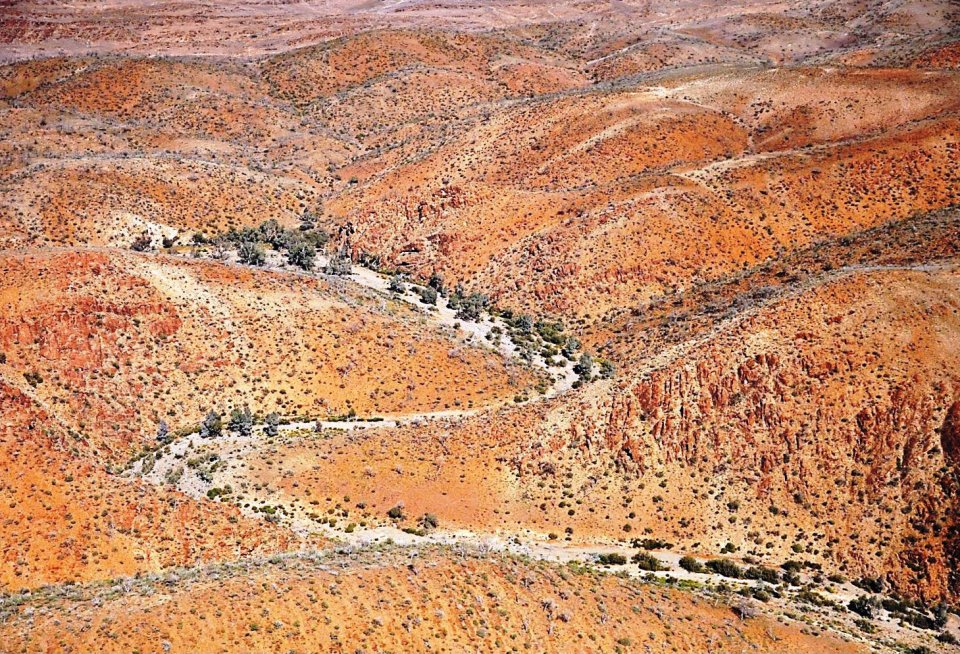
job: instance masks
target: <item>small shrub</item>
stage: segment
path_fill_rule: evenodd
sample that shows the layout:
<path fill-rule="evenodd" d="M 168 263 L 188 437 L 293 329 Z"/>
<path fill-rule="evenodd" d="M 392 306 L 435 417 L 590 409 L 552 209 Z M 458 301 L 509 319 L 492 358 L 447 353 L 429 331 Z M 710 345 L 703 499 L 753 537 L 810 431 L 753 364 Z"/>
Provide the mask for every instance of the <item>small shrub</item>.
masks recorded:
<path fill-rule="evenodd" d="M 706 567 L 715 573 L 728 578 L 742 578 L 744 574 L 742 569 L 730 560 L 724 559 L 714 559 L 706 562 Z"/>
<path fill-rule="evenodd" d="M 660 571 L 667 570 L 669 567 L 664 566 L 660 559 L 646 552 L 639 552 L 632 557 L 632 562 L 638 565 L 641 570 L 650 571 Z"/>
<path fill-rule="evenodd" d="M 264 432 L 266 436 L 273 437 L 277 435 L 280 422 L 280 418 L 279 414 L 275 412 L 271 412 L 265 416 L 264 423 L 265 423 Z"/>
<path fill-rule="evenodd" d="M 618 553 L 604 553 L 597 556 L 598 562 L 603 565 L 625 565 L 627 562 L 627 557 Z"/>
<path fill-rule="evenodd" d="M 203 438 L 213 438 L 221 436 L 222 426 L 222 422 L 221 415 L 212 410 L 208 412 L 201 424 L 200 435 Z"/>
<path fill-rule="evenodd" d="M 404 276 L 400 273 L 396 273 L 391 278 L 388 284 L 388 288 L 392 293 L 403 294 L 406 290 L 406 285 L 404 281 Z"/>
<path fill-rule="evenodd" d="M 296 242 L 290 246 L 287 252 L 287 259 L 288 263 L 307 271 L 312 270 L 314 266 L 316 254 L 315 247 L 304 242 Z"/>
<path fill-rule="evenodd" d="M 249 265 L 260 266 L 264 264 L 266 257 L 265 251 L 258 243 L 250 241 L 243 241 L 238 248 L 238 258 L 240 262 Z"/>
<path fill-rule="evenodd" d="M 873 618 L 874 616 L 875 602 L 870 598 L 866 596 L 860 596 L 850 601 L 847 606 L 849 610 L 865 618 Z"/>
<path fill-rule="evenodd" d="M 771 584 L 777 584 L 780 580 L 780 575 L 776 570 L 760 566 L 753 566 L 745 571 L 745 578 L 752 579 L 761 580 Z"/>
<path fill-rule="evenodd" d="M 327 274 L 339 276 L 349 276 L 352 272 L 352 261 L 349 256 L 343 253 L 338 253 L 329 259 L 328 263 L 324 269 Z"/>
<path fill-rule="evenodd" d="M 437 303 L 438 293 L 434 288 L 428 286 L 420 289 L 419 292 L 421 303 L 429 305 L 434 305 Z"/>
<path fill-rule="evenodd" d="M 685 556 L 680 559 L 679 564 L 681 568 L 693 573 L 702 573 L 706 570 L 703 564 L 691 556 Z"/>
<path fill-rule="evenodd" d="M 640 539 L 634 539 L 633 546 L 639 549 L 652 550 L 668 550 L 672 548 L 673 544 L 663 540 L 652 538 L 644 538 Z"/>

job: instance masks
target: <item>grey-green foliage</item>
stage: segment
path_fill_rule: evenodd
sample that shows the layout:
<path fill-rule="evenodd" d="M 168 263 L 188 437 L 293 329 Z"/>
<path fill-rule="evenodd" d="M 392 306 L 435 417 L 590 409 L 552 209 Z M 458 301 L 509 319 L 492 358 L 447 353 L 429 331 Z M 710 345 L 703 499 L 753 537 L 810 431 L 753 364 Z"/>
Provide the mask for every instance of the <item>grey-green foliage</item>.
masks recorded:
<path fill-rule="evenodd" d="M 153 469 L 155 465 L 155 457 L 152 452 L 148 452 L 142 459 L 141 470 L 141 475 L 148 475 Z"/>
<path fill-rule="evenodd" d="M 489 297 L 480 293 L 472 293 L 466 296 L 462 288 L 458 283 L 455 291 L 451 294 L 449 303 L 451 307 L 457 310 L 456 317 L 461 320 L 475 321 L 479 320 L 483 312 L 489 305 Z"/>
<path fill-rule="evenodd" d="M 290 265 L 294 265 L 304 270 L 313 270 L 316 254 L 316 250 L 312 245 L 299 241 L 290 245 L 287 254 L 287 260 Z"/>
<path fill-rule="evenodd" d="M 610 379 L 614 377 L 616 370 L 614 365 L 610 361 L 604 360 L 600 366 L 600 374 L 601 378 L 606 379 Z"/>
<path fill-rule="evenodd" d="M 562 353 L 565 357 L 572 360 L 576 352 L 581 346 L 580 340 L 573 336 L 569 336 L 563 346 Z"/>
<path fill-rule="evenodd" d="M 222 416 L 214 410 L 210 410 L 207 414 L 201 424 L 200 431 L 200 436 L 203 438 L 212 438 L 220 436 L 222 428 Z"/>
<path fill-rule="evenodd" d="M 238 248 L 238 258 L 243 264 L 259 266 L 265 262 L 266 256 L 264 249 L 258 243 L 251 241 L 243 241 Z"/>
<path fill-rule="evenodd" d="M 167 423 L 161 419 L 158 425 L 156 438 L 157 442 L 161 444 L 165 444 L 170 441 L 169 427 Z"/>
<path fill-rule="evenodd" d="M 428 286 L 420 289 L 419 293 L 420 297 L 422 303 L 430 305 L 434 305 L 437 303 L 438 293 L 433 287 Z"/>
<path fill-rule="evenodd" d="M 265 423 L 264 432 L 266 436 L 271 437 L 278 435 L 278 427 L 280 423 L 280 415 L 276 412 L 271 412 L 265 416 Z"/>
<path fill-rule="evenodd" d="M 575 364 L 573 370 L 582 380 L 588 380 L 591 378 L 594 364 L 592 356 L 588 353 L 583 353 L 580 357 L 579 361 Z"/>
<path fill-rule="evenodd" d="M 269 219 L 262 223 L 259 227 L 260 238 L 265 242 L 270 244 L 275 247 L 280 247 L 284 244 L 286 237 L 285 231 L 275 219 Z"/>
<path fill-rule="evenodd" d="M 406 285 L 404 281 L 404 277 L 402 273 L 396 273 L 391 278 L 388 285 L 389 291 L 400 294 L 406 292 Z"/>
<path fill-rule="evenodd" d="M 184 472 L 184 468 L 182 465 L 175 468 L 172 468 L 166 473 L 165 478 L 166 483 L 172 485 L 176 485 L 181 478 Z"/>
<path fill-rule="evenodd" d="M 242 436 L 248 436 L 252 433 L 253 421 L 253 416 L 248 406 L 245 405 L 242 410 L 234 408 L 231 412 L 229 426 L 231 430 Z"/>
<path fill-rule="evenodd" d="M 342 254 L 337 254 L 331 257 L 325 269 L 326 274 L 345 276 L 352 274 L 352 262 L 349 256 Z"/>

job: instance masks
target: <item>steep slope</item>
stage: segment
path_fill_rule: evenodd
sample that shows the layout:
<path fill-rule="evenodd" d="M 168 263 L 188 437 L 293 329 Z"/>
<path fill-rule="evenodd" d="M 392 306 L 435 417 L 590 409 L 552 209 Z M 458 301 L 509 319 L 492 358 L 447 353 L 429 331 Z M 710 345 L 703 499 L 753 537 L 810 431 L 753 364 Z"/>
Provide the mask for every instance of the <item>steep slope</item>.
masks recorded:
<path fill-rule="evenodd" d="M 758 94 L 768 95 L 782 83 L 734 73 L 739 82 L 698 82 L 670 87 L 544 100 L 503 112 L 427 155 L 345 192 L 328 204 L 352 229 L 352 246 L 426 277 L 437 269 L 448 280 L 490 292 L 501 305 L 537 313 L 589 317 L 703 280 L 718 278 L 815 242 L 958 202 L 956 93 L 952 76 L 927 86 L 914 105 L 900 108 L 888 85 L 873 92 L 885 109 L 865 111 L 842 126 L 832 120 L 836 110 L 814 98 L 770 103 L 776 132 L 737 86 L 751 83 Z M 876 86 L 869 75 L 839 76 L 838 86 L 865 89 Z M 805 146 L 772 152 L 766 149 L 784 144 Z M 882 120 L 888 129 L 876 136 Z"/>
<path fill-rule="evenodd" d="M 117 463 L 134 445 L 151 441 L 162 418 L 174 429 L 194 427 L 207 411 L 248 405 L 262 415 L 275 410 L 287 418 L 302 415 L 324 417 L 356 412 L 362 415 L 414 413 L 481 406 L 508 399 L 532 382 L 530 372 L 512 367 L 491 351 L 463 344 L 458 337 L 428 325 L 420 313 L 339 281 L 256 271 L 246 267 L 113 251 L 57 250 L 24 253 L 6 252 L 0 258 L 3 281 L 0 285 L 0 349 L 6 360 L 4 376 L 21 381 L 36 374 L 34 392 L 50 414 L 100 448 L 102 455 Z"/>
<path fill-rule="evenodd" d="M 958 275 L 955 266 L 841 272 L 772 296 L 722 322 L 701 337 L 675 345 L 650 360 L 626 364 L 617 381 L 597 382 L 556 401 L 449 424 L 294 444 L 285 449 L 285 467 L 295 472 L 289 480 L 278 476 L 271 451 L 248 455 L 237 479 L 281 491 L 272 499 L 325 510 L 346 495 L 363 504 L 360 520 L 380 520 L 392 506 L 403 503 L 409 516 L 434 513 L 445 526 L 561 534 L 566 532 L 575 540 L 648 534 L 678 543 L 679 549 L 717 554 L 729 542 L 745 554 L 776 564 L 797 557 L 852 576 L 883 576 L 898 590 L 932 600 L 957 596 L 958 478 L 954 424 L 957 391 Z"/>
<path fill-rule="evenodd" d="M 42 408 L 25 382 L 11 383 L 4 379 L 11 371 L 8 365 L 0 365 L 0 465 L 4 472 L 0 487 L 0 589 L 8 593 L 50 584 L 101 579 L 217 560 L 231 560 L 256 553 L 267 553 L 298 547 L 296 538 L 284 530 L 243 517 L 232 507 L 197 502 L 183 495 L 118 478 L 103 471 L 103 462 L 91 449 L 87 441 Z"/>

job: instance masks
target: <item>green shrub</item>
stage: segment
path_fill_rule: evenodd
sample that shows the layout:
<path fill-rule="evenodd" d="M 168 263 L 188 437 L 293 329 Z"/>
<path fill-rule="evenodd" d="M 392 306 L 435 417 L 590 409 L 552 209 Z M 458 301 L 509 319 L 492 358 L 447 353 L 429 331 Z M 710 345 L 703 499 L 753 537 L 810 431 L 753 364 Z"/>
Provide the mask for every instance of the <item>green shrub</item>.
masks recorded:
<path fill-rule="evenodd" d="M 865 618 L 873 618 L 874 616 L 875 602 L 870 598 L 866 596 L 860 596 L 850 601 L 847 606 L 849 610 Z"/>
<path fill-rule="evenodd" d="M 314 266 L 316 255 L 316 250 L 314 246 L 304 242 L 295 242 L 289 246 L 287 253 L 287 262 L 304 270 L 312 270 Z"/>
<path fill-rule="evenodd" d="M 703 564 L 696 559 L 690 556 L 685 556 L 680 559 L 679 564 L 681 568 L 689 572 L 696 573 L 702 573 L 706 570 Z"/>
<path fill-rule="evenodd" d="M 260 266 L 265 262 L 266 256 L 264 249 L 258 243 L 251 241 L 243 241 L 237 249 L 239 262 L 249 265 Z"/>
<path fill-rule="evenodd" d="M 746 578 L 751 579 L 761 580 L 771 584 L 776 584 L 780 582 L 780 575 L 776 570 L 760 566 L 754 566 L 746 570 L 745 575 Z"/>
<path fill-rule="evenodd" d="M 638 565 L 641 570 L 652 571 L 659 571 L 668 570 L 669 568 L 663 565 L 660 559 L 646 552 L 639 552 L 632 557 L 632 562 Z"/>
<path fill-rule="evenodd" d="M 597 556 L 598 562 L 603 565 L 625 565 L 627 562 L 627 557 L 618 553 L 604 553 Z"/>
<path fill-rule="evenodd" d="M 433 305 L 437 304 L 438 293 L 434 288 L 428 286 L 420 289 L 419 293 L 422 304 Z"/>
<path fill-rule="evenodd" d="M 714 559 L 706 562 L 706 567 L 715 573 L 725 577 L 734 578 L 742 578 L 744 574 L 743 570 L 730 560 L 724 559 Z"/>

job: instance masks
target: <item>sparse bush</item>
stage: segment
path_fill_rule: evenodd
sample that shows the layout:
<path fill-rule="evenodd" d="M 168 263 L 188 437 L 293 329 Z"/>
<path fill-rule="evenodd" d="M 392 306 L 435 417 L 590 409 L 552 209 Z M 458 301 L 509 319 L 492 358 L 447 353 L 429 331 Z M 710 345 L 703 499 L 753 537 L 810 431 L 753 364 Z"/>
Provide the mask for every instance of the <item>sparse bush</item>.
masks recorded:
<path fill-rule="evenodd" d="M 473 293 L 468 296 L 460 298 L 456 305 L 457 309 L 456 317 L 461 320 L 478 321 L 484 310 L 486 310 L 489 304 L 489 299 L 486 295 L 478 293 Z"/>
<path fill-rule="evenodd" d="M 937 639 L 939 642 L 950 645 L 956 645 L 960 644 L 959 640 L 949 632 L 944 631 L 937 635 Z"/>
<path fill-rule="evenodd" d="M 439 520 L 437 516 L 431 513 L 427 513 L 422 516 L 420 522 L 421 526 L 425 529 L 436 529 L 439 525 Z"/>
<path fill-rule="evenodd" d="M 404 276 L 400 273 L 396 273 L 389 279 L 388 288 L 392 293 L 403 294 L 406 290 L 406 285 L 404 281 Z"/>
<path fill-rule="evenodd" d="M 742 578 L 744 574 L 742 569 L 730 560 L 724 559 L 714 559 L 706 562 L 706 567 L 713 572 L 722 576 L 732 578 Z"/>
<path fill-rule="evenodd" d="M 304 242 L 296 242 L 289 246 L 287 253 L 287 259 L 288 263 L 307 271 L 312 270 L 314 266 L 316 254 L 316 249 L 311 245 Z"/>
<path fill-rule="evenodd" d="M 280 225 L 276 219 L 269 219 L 260 224 L 258 229 L 259 235 L 259 239 L 277 248 L 281 247 L 285 241 L 285 231 Z"/>
<path fill-rule="evenodd" d="M 167 444 L 171 439 L 168 425 L 165 421 L 161 419 L 158 424 L 156 439 L 157 442 L 161 444 Z"/>
<path fill-rule="evenodd" d="M 388 517 L 392 519 L 397 521 L 405 519 L 404 507 L 402 503 L 393 507 L 387 511 Z"/>
<path fill-rule="evenodd" d="M 625 565 L 627 562 L 627 557 L 618 553 L 604 553 L 598 555 L 597 559 L 600 564 L 605 565 Z"/>
<path fill-rule="evenodd" d="M 867 596 L 861 596 L 849 601 L 847 606 L 849 610 L 865 618 L 873 618 L 876 606 L 876 602 Z"/>
<path fill-rule="evenodd" d="M 868 620 L 861 618 L 857 618 L 853 623 L 862 631 L 868 634 L 872 634 L 876 632 L 876 627 L 873 623 Z"/>
<path fill-rule="evenodd" d="M 252 434 L 253 420 L 253 416 L 248 406 L 245 405 L 242 410 L 234 408 L 231 412 L 229 423 L 229 428 L 235 432 L 242 436 L 249 436 Z"/>
<path fill-rule="evenodd" d="M 216 499 L 219 497 L 228 495 L 232 493 L 232 488 L 228 485 L 223 488 L 217 487 L 210 488 L 205 495 L 210 499 Z"/>
<path fill-rule="evenodd" d="M 610 379 L 614 377 L 616 372 L 615 366 L 609 361 L 605 360 L 601 362 L 600 369 L 600 377 L 604 379 Z"/>
<path fill-rule="evenodd" d="M 761 580 L 771 584 L 777 584 L 780 580 L 780 575 L 776 570 L 760 566 L 754 566 L 746 570 L 745 577 L 749 579 Z"/>
<path fill-rule="evenodd" d="M 879 577 L 874 578 L 868 577 L 864 577 L 854 581 L 853 584 L 858 587 L 869 592 L 878 593 L 883 593 L 885 586 L 883 579 Z"/>
<path fill-rule="evenodd" d="M 249 265 L 260 266 L 265 263 L 266 255 L 264 249 L 258 243 L 251 241 L 243 241 L 238 248 L 238 258 L 240 262 Z"/>
<path fill-rule="evenodd" d="M 561 351 L 564 357 L 570 360 L 574 358 L 576 352 L 580 349 L 581 345 L 580 341 L 575 336 L 569 336 L 566 340 Z"/>
<path fill-rule="evenodd" d="M 704 573 L 706 569 L 703 564 L 696 559 L 690 556 L 685 556 L 680 559 L 679 564 L 681 568 L 693 573 Z"/>
<path fill-rule="evenodd" d="M 438 296 L 437 291 L 433 288 L 428 286 L 420 289 L 419 293 L 422 304 L 433 305 L 437 303 Z"/>
<path fill-rule="evenodd" d="M 580 357 L 578 361 L 574 366 L 573 371 L 579 376 L 581 380 L 587 381 L 592 377 L 593 365 L 594 367 L 593 357 L 588 353 L 583 353 Z"/>
<path fill-rule="evenodd" d="M 646 552 L 639 552 L 632 557 L 632 562 L 638 565 L 639 569 L 647 571 L 662 571 L 669 569 L 665 566 L 664 566 L 661 560 L 654 556 Z"/>
<path fill-rule="evenodd" d="M 200 432 L 200 436 L 203 438 L 213 438 L 221 436 L 222 426 L 222 419 L 221 415 L 213 410 L 210 410 L 201 423 Z"/>
<path fill-rule="evenodd" d="M 265 416 L 264 423 L 264 432 L 267 437 L 275 437 L 278 433 L 278 427 L 280 423 L 280 415 L 276 412 L 271 412 Z"/>
<path fill-rule="evenodd" d="M 325 272 L 330 275 L 345 276 L 352 274 L 352 261 L 349 256 L 343 253 L 338 253 L 330 258 L 325 268 Z"/>
<path fill-rule="evenodd" d="M 651 550 L 668 550 L 674 547 L 672 543 L 660 539 L 650 538 L 644 538 L 640 539 L 634 539 L 633 546 L 640 549 Z"/>
<path fill-rule="evenodd" d="M 184 471 L 184 466 L 178 466 L 178 467 L 170 469 L 165 476 L 165 480 L 167 484 L 175 486 L 178 483 L 182 476 Z"/>
<path fill-rule="evenodd" d="M 152 239 L 148 232 L 144 231 L 135 239 L 131 245 L 131 249 L 140 252 L 145 252 L 152 249 Z"/>

